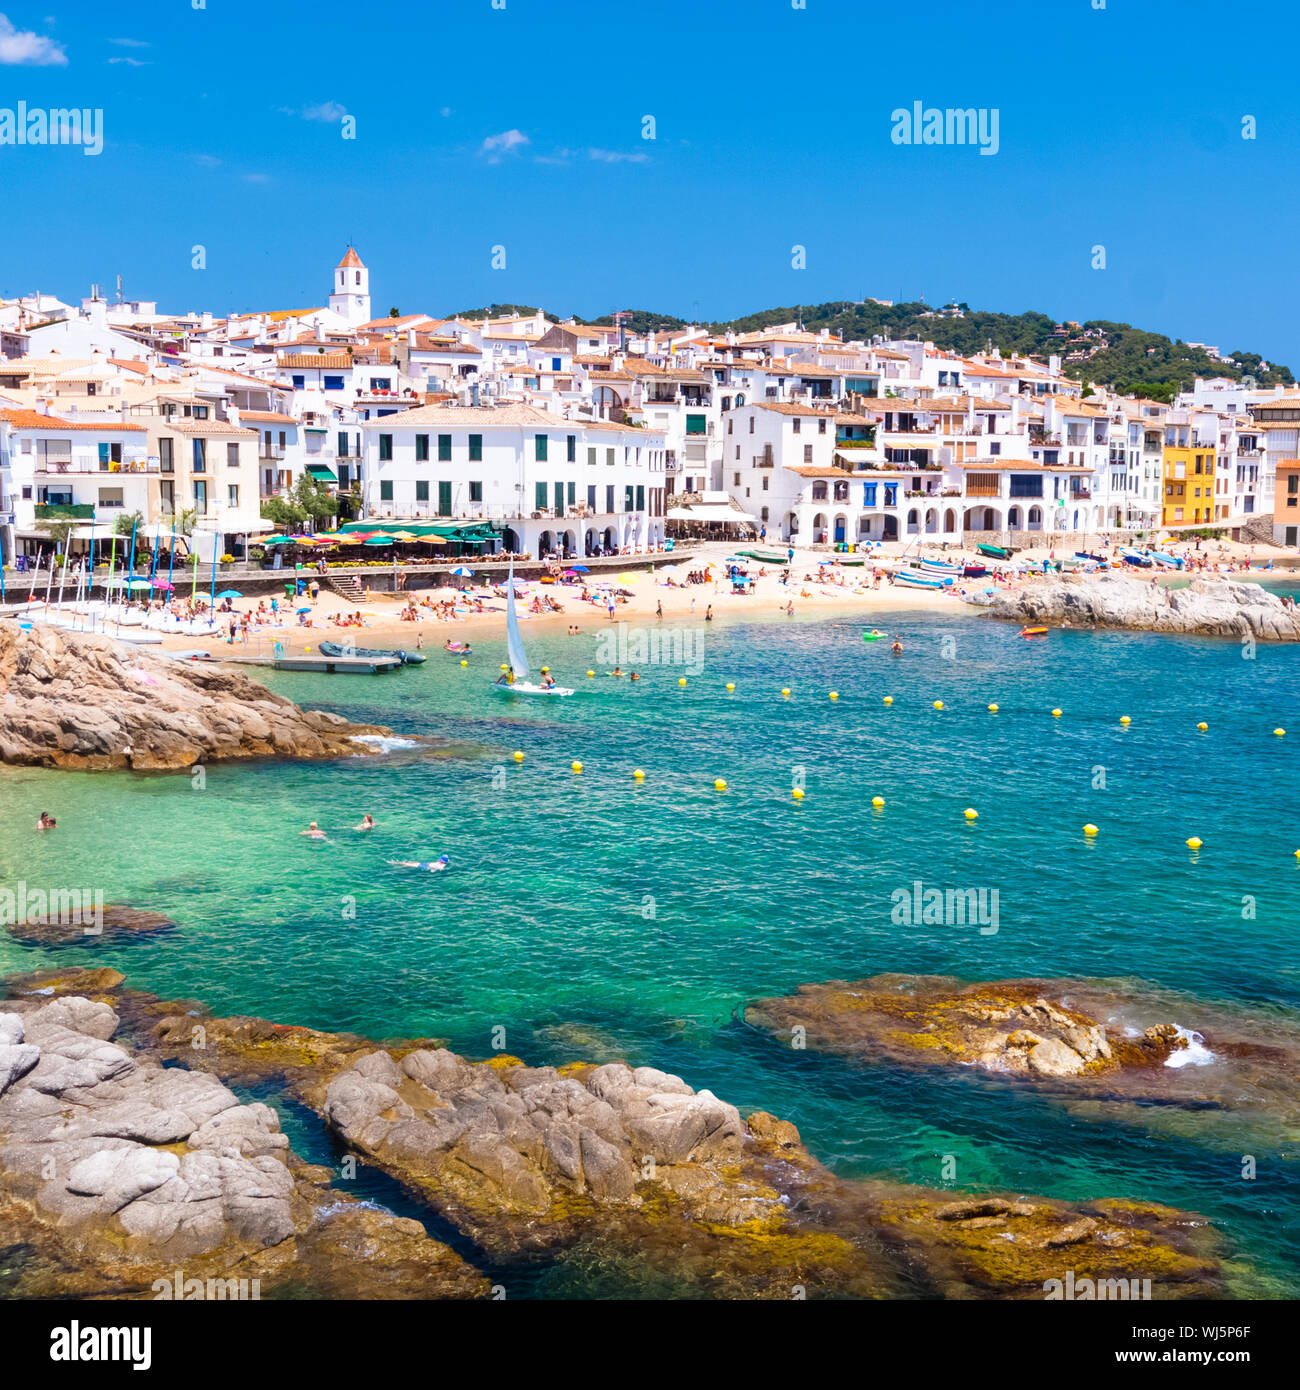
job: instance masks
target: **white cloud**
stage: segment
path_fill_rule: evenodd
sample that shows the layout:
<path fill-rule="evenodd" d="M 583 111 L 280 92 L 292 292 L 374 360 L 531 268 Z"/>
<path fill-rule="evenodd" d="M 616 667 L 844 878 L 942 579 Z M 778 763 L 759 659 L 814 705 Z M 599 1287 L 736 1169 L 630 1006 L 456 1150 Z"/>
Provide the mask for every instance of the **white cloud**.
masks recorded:
<path fill-rule="evenodd" d="M 128 65 L 132 67 L 138 67 L 151 65 L 149 62 L 132 58 L 128 56 L 116 56 L 107 60 L 110 65 Z"/>
<path fill-rule="evenodd" d="M 196 163 L 203 167 L 217 167 L 221 162 L 219 158 L 206 154 L 202 154 L 195 156 Z"/>
<path fill-rule="evenodd" d="M 346 108 L 343 104 L 332 101 L 325 101 L 302 109 L 301 114 L 303 119 L 311 121 L 319 121 L 332 123 L 341 121 L 348 113 Z"/>
<path fill-rule="evenodd" d="M 272 182 L 272 177 L 266 173 L 248 173 L 242 176 L 244 181 L 251 184 L 264 185 Z"/>
<path fill-rule="evenodd" d="M 0 14 L 0 65 L 67 66 L 68 60 L 62 45 L 53 40 L 30 31 L 18 31 L 5 14 Z"/>
<path fill-rule="evenodd" d="M 131 38 L 114 38 L 109 42 L 117 46 L 131 48 L 147 48 L 151 46 L 150 42 Z"/>
<path fill-rule="evenodd" d="M 440 109 L 440 115 L 445 118 L 452 116 L 452 108 L 445 106 Z"/>
<path fill-rule="evenodd" d="M 647 162 L 649 156 L 643 152 L 629 153 L 592 148 L 588 151 L 588 155 L 591 160 L 608 163 L 630 162 L 637 163 Z"/>
<path fill-rule="evenodd" d="M 489 162 L 498 163 L 504 154 L 512 154 L 530 143 L 529 138 L 519 130 L 514 128 L 486 138 L 480 148 L 479 153 L 487 157 Z"/>

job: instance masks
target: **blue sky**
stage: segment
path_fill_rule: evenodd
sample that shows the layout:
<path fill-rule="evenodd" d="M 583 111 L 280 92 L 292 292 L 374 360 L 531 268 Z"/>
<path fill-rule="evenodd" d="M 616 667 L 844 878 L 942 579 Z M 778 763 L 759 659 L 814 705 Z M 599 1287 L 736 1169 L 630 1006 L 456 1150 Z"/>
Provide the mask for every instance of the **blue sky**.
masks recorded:
<path fill-rule="evenodd" d="M 149 0 L 139 8 L 0 0 L 0 107 L 102 107 L 106 144 L 97 158 L 69 148 L 0 147 L 0 293 L 46 290 L 73 299 L 122 272 L 128 294 L 176 311 L 305 307 L 326 302 L 330 271 L 351 239 L 370 268 L 374 309 L 439 312 L 510 300 L 590 317 L 628 306 L 719 319 L 770 306 L 865 296 L 964 300 L 974 307 L 1117 319 L 1222 347 L 1251 349 L 1300 369 L 1295 287 L 1300 129 L 1288 7 L 1267 3 L 1236 9 L 1198 0 L 1010 0 L 889 7 L 842 0 L 703 0 L 693 5 L 623 6 L 589 0 L 435 0 L 411 6 L 317 0 L 295 7 L 222 0 Z M 1000 151 L 891 143 L 891 111 L 914 103 L 999 110 Z M 206 270 L 191 269 L 192 245 L 206 247 Z M 1106 247 L 1106 269 L 1091 269 L 1091 247 Z M 356 139 L 342 139 L 341 112 L 354 117 Z M 806 247 L 806 270 L 791 268 L 793 245 Z M 506 270 L 491 269 L 493 246 L 506 247 Z M 1257 139 L 1240 138 L 1244 115 L 1256 118 Z M 643 117 L 654 116 L 655 140 L 642 139 Z"/>

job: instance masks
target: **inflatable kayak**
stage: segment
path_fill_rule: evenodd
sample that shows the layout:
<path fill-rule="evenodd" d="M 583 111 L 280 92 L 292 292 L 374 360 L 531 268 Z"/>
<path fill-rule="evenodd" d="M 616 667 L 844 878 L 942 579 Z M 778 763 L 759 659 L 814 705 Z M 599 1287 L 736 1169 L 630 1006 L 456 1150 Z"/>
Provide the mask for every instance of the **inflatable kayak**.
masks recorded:
<path fill-rule="evenodd" d="M 1047 635 L 1049 629 L 1043 625 L 1039 627 L 1025 627 L 1021 629 L 1018 635 L 1025 637 Z"/>

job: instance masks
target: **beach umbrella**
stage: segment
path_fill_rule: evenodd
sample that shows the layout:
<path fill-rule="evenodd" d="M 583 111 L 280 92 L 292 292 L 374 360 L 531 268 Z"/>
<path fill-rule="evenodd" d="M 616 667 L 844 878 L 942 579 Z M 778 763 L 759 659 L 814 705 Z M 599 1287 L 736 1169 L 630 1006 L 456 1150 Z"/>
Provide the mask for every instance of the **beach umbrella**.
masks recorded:
<path fill-rule="evenodd" d="M 630 584 L 636 582 L 640 576 L 636 573 L 627 572 L 616 575 L 617 582 L 624 584 Z"/>
<path fill-rule="evenodd" d="M 288 542 L 288 537 L 283 535 L 274 535 L 265 539 L 262 543 L 265 546 L 284 544 Z"/>
<path fill-rule="evenodd" d="M 151 581 L 142 577 L 137 577 L 126 580 L 126 587 L 132 589 L 151 588 Z"/>
<path fill-rule="evenodd" d="M 163 579 L 158 579 L 153 582 L 153 587 L 159 590 L 168 591 L 172 590 L 174 586 L 169 580 Z"/>
<path fill-rule="evenodd" d="M 568 572 L 575 573 L 588 573 L 590 572 L 589 568 L 584 565 L 576 565 L 570 567 Z"/>
<path fill-rule="evenodd" d="M 382 545 L 391 545 L 393 542 L 391 537 L 383 536 L 375 536 L 369 538 L 362 543 L 365 545 L 375 546 Z"/>
<path fill-rule="evenodd" d="M 451 570 L 452 574 L 465 577 L 471 577 L 474 573 L 470 568 L 463 567 L 456 567 Z"/>
<path fill-rule="evenodd" d="M 242 592 L 231 589 L 226 589 L 214 595 L 218 599 L 234 599 L 243 597 Z"/>
<path fill-rule="evenodd" d="M 312 610 L 308 605 L 295 610 L 297 616 L 306 613 L 310 613 Z"/>

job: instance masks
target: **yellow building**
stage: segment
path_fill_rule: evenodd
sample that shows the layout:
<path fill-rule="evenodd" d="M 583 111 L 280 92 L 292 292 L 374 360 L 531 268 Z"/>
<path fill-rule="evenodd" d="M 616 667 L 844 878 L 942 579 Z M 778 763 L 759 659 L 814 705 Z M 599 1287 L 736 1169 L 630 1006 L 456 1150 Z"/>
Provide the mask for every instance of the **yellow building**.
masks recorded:
<path fill-rule="evenodd" d="M 1172 527 L 1211 523 L 1215 516 L 1215 483 L 1216 453 L 1212 446 L 1184 443 L 1171 444 L 1168 440 L 1176 431 L 1169 429 L 1163 453 L 1162 525 Z"/>

